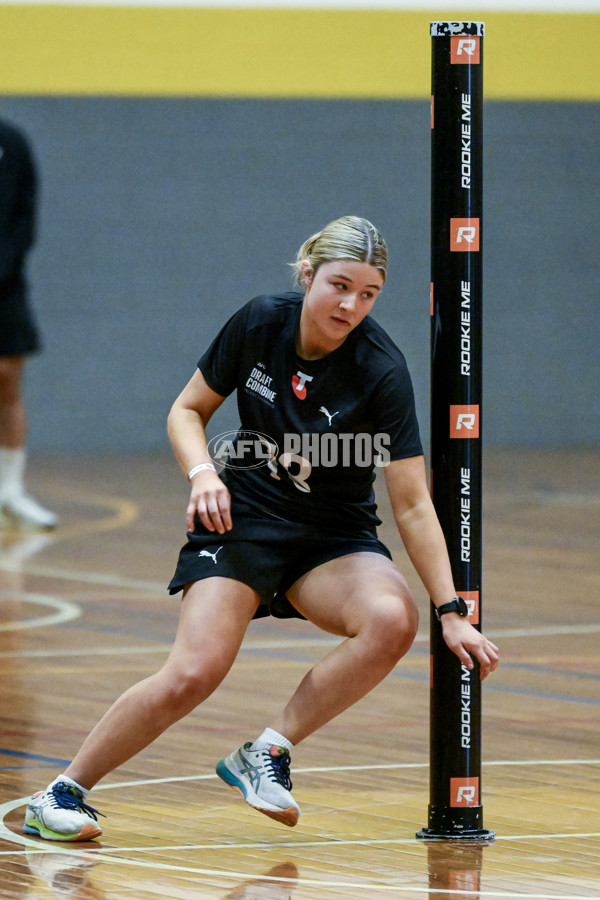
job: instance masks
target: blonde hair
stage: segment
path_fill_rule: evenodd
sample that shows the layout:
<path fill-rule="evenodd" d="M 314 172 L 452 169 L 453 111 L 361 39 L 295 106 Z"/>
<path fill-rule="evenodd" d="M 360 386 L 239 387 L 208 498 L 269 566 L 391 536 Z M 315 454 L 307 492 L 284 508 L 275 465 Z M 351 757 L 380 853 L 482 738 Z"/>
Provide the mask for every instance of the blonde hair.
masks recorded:
<path fill-rule="evenodd" d="M 309 261 L 313 276 L 322 264 L 342 259 L 368 263 L 379 270 L 385 282 L 388 260 L 386 243 L 374 225 L 366 219 L 354 216 L 345 216 L 331 222 L 321 231 L 308 238 L 299 249 L 296 261 L 290 264 L 294 271 L 296 284 L 304 288 L 304 274 L 301 267 L 304 260 Z"/>

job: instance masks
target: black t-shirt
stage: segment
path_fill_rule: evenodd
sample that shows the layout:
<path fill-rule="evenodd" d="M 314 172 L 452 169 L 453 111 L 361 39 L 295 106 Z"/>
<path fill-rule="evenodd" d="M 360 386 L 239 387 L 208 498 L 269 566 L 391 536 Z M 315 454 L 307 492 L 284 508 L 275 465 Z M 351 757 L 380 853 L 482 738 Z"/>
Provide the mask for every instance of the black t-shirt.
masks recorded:
<path fill-rule="evenodd" d="M 298 293 L 257 296 L 232 316 L 197 363 L 209 386 L 224 397 L 236 390 L 241 425 L 238 432 L 213 437 L 208 445 L 214 460 L 226 463 L 223 475 L 233 495 L 279 518 L 316 523 L 344 531 L 378 525 L 373 487 L 376 465 L 422 454 L 412 385 L 403 354 L 376 321 L 367 316 L 338 349 L 322 358 L 310 361 L 297 356 L 296 343 L 303 295 Z"/>
<path fill-rule="evenodd" d="M 0 118 L 0 291 L 3 297 L 24 289 L 23 272 L 24 258 L 34 241 L 35 221 L 36 182 L 37 176 L 29 144 L 24 135 L 9 123 Z"/>

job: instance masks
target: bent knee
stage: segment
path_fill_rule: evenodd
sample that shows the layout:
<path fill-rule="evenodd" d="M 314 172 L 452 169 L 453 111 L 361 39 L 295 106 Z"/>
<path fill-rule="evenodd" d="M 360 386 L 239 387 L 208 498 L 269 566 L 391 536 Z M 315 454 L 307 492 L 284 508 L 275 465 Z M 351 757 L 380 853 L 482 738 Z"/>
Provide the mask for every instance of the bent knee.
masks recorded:
<path fill-rule="evenodd" d="M 168 667 L 163 671 L 163 680 L 166 702 L 176 708 L 185 712 L 194 708 L 206 699 L 216 688 L 225 676 L 204 666 L 197 666 L 193 665 L 188 666 Z"/>
<path fill-rule="evenodd" d="M 410 593 L 397 597 L 390 597 L 382 598 L 374 604 L 371 610 L 367 627 L 372 640 L 376 641 L 382 653 L 397 661 L 409 650 L 416 636 L 419 622 L 419 616 L 417 607 Z"/>

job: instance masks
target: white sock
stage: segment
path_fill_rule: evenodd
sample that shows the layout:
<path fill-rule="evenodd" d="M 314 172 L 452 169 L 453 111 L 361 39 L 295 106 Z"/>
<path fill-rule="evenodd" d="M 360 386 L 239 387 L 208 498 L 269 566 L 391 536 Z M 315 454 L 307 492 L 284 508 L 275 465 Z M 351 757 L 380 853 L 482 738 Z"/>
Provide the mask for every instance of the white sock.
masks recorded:
<path fill-rule="evenodd" d="M 265 749 L 273 745 L 279 746 L 284 748 L 291 752 L 294 745 L 285 737 L 273 729 L 268 726 L 252 745 L 252 750 Z"/>
<path fill-rule="evenodd" d="M 0 446 L 0 498 L 6 499 L 10 497 L 21 496 L 24 492 L 24 478 L 26 459 L 26 452 L 24 448 L 13 448 Z"/>
<path fill-rule="evenodd" d="M 76 782 L 68 776 L 64 775 L 60 775 L 48 786 L 51 787 L 57 783 L 60 782 L 66 783 L 75 786 L 82 793 L 85 800 L 90 792 L 90 790 L 83 787 Z"/>

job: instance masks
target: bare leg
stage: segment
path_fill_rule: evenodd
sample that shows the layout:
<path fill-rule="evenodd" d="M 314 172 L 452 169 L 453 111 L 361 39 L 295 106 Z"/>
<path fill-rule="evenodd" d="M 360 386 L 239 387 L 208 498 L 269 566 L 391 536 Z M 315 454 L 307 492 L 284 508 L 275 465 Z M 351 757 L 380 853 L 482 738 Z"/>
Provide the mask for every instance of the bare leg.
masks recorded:
<path fill-rule="evenodd" d="M 418 627 L 418 613 L 404 577 L 386 557 L 372 553 L 356 553 L 324 564 L 298 580 L 288 592 L 289 599 L 302 614 L 325 631 L 348 637 L 308 672 L 280 716 L 271 722 L 272 727 L 296 744 L 362 698 L 386 676 L 412 645 Z"/>
<path fill-rule="evenodd" d="M 21 381 L 24 362 L 24 357 L 0 357 L 0 447 L 15 449 L 24 447 L 26 440 L 26 416 L 21 393 Z"/>
<path fill-rule="evenodd" d="M 187 714 L 209 696 L 221 682 L 234 662 L 247 627 L 258 605 L 257 595 L 249 587 L 231 579 L 216 577 L 192 583 L 184 594 L 179 625 L 173 649 L 162 669 L 126 691 L 113 705 L 92 731 L 65 773 L 84 788 L 90 789 L 103 777 L 146 747 L 171 725 Z"/>
<path fill-rule="evenodd" d="M 26 445 L 26 413 L 21 391 L 22 374 L 25 358 L 21 356 L 0 357 L 0 506 L 1 512 L 25 525 L 43 529 L 54 528 L 58 521 L 56 515 L 30 496 L 25 489 Z"/>

